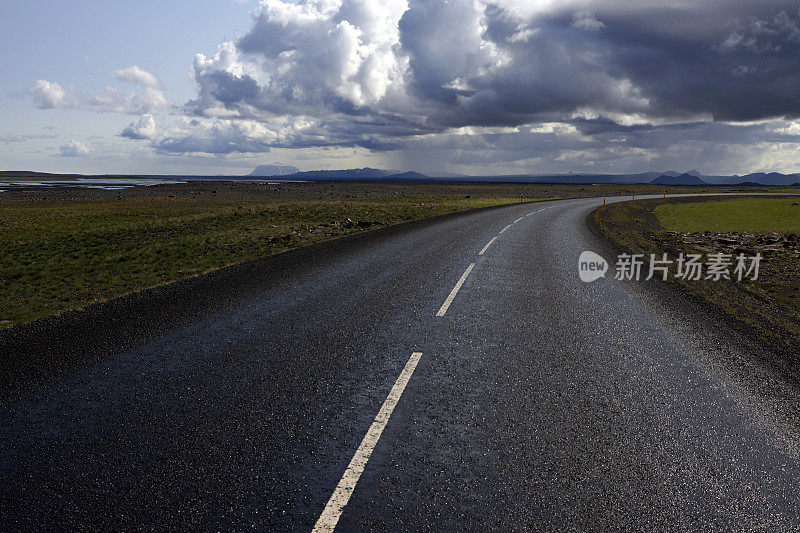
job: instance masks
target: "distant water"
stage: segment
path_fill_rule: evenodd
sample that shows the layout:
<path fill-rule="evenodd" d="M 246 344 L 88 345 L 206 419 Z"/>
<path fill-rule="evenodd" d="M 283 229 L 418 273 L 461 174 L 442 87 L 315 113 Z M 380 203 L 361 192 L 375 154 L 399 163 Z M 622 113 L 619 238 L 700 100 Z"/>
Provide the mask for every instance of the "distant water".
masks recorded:
<path fill-rule="evenodd" d="M 286 183 L 305 183 L 305 180 L 280 180 L 259 178 L 226 177 L 214 176 L 212 177 L 170 178 L 79 178 L 68 180 L 23 181 L 0 181 L 0 193 L 9 190 L 34 187 L 51 188 L 80 188 L 114 190 L 120 190 L 136 186 L 152 186 L 166 184 L 183 184 L 196 181 L 205 182 L 242 182 L 275 185 Z"/>
<path fill-rule="evenodd" d="M 151 186 L 172 183 L 186 183 L 186 181 L 178 180 L 173 180 L 138 178 L 135 179 L 131 178 L 107 179 L 99 178 L 78 178 L 73 180 L 20 181 L 0 181 L 1 192 L 14 189 L 35 187 L 50 188 L 65 188 L 69 187 L 111 190 L 120 190 L 136 186 Z"/>

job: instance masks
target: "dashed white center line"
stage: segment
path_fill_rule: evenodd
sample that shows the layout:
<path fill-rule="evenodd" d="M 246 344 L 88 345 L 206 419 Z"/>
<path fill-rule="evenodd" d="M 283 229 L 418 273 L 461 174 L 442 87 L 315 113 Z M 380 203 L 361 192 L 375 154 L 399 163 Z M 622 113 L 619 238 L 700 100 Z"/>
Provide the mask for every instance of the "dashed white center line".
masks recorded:
<path fill-rule="evenodd" d="M 468 276 L 475 265 L 475 263 L 471 263 L 467 268 L 450 293 L 436 314 L 437 318 L 438 317 L 444 316 L 456 295 L 465 281 Z"/>
<path fill-rule="evenodd" d="M 351 496 L 358 481 L 387 423 L 414 371 L 422 354 L 421 352 L 413 352 L 371 425 L 321 514 L 312 531 L 315 532 L 333 532 L 340 517 Z"/>
<path fill-rule="evenodd" d="M 413 352 L 360 444 L 314 527 L 312 532 L 333 532 L 375 447 L 383 432 L 422 355 L 422 352 Z M 436 314 L 437 317 L 444 316 L 449 308 L 458 292 L 474 267 L 476 263 L 471 263 L 462 275 Z M 483 248 L 478 255 L 482 256 L 495 241 L 498 237 L 493 237 Z M 502 234 L 525 217 L 521 217 L 498 232 Z M 524 216 L 530 216 L 541 211 L 559 206 L 554 205 L 529 213 Z"/>
<path fill-rule="evenodd" d="M 478 255 L 480 256 L 484 255 L 484 254 L 491 245 L 497 238 L 498 237 L 493 237 L 483 248 L 479 253 Z"/>

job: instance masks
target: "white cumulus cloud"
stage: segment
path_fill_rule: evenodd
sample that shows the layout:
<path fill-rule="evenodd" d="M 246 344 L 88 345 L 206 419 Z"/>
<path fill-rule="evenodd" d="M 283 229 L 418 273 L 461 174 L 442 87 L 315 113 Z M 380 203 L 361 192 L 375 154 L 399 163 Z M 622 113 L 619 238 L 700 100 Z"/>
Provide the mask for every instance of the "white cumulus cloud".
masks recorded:
<path fill-rule="evenodd" d="M 159 88 L 147 87 L 143 91 L 125 92 L 113 87 L 106 87 L 103 92 L 96 94 L 90 94 L 73 87 L 64 88 L 58 83 L 45 80 L 38 80 L 35 84 L 28 88 L 28 93 L 33 99 L 37 107 L 41 109 L 76 109 L 104 113 L 116 113 L 140 115 L 169 107 L 171 103 Z"/>
<path fill-rule="evenodd" d="M 142 86 L 156 88 L 160 86 L 160 83 L 156 76 L 149 72 L 135 65 L 115 71 L 115 75 L 119 80 L 134 84 L 137 84 Z"/>
<path fill-rule="evenodd" d="M 59 83 L 43 80 L 37 80 L 28 90 L 29 94 L 33 97 L 35 104 L 41 109 L 49 109 L 63 106 L 66 100 L 66 93 Z"/>
<path fill-rule="evenodd" d="M 122 131 L 120 135 L 131 139 L 152 139 L 157 136 L 157 131 L 155 121 L 151 114 L 144 114 L 137 120 L 131 123 Z"/>
<path fill-rule="evenodd" d="M 378 104 L 394 87 L 401 84 L 407 60 L 397 50 L 400 44 L 399 20 L 407 9 L 407 0 L 390 0 L 379 3 L 369 0 L 330 0 L 300 3 L 277 0 L 262 0 L 260 13 L 252 29 L 240 39 L 222 44 L 214 56 L 197 55 L 194 65 L 194 74 L 199 86 L 200 97 L 194 103 L 195 110 L 204 114 L 219 107 L 234 109 L 243 116 L 256 112 L 279 113 L 317 113 L 325 107 L 344 112 Z"/>
<path fill-rule="evenodd" d="M 79 141 L 74 140 L 70 140 L 65 144 L 59 147 L 59 155 L 62 157 L 76 157 L 85 156 L 89 155 L 90 151 L 86 145 Z"/>

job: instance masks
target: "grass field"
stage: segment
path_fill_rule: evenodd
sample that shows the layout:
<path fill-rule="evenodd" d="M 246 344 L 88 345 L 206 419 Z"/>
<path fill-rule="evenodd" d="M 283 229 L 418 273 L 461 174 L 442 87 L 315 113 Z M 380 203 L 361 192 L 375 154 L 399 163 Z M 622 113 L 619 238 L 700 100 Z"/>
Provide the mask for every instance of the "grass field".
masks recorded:
<path fill-rule="evenodd" d="M 671 204 L 658 205 L 654 212 L 661 226 L 667 230 L 682 232 L 746 232 L 750 233 L 765 232 L 800 233 L 800 205 L 792 205 L 800 202 L 800 198 L 737 198 L 695 203 Z"/>
<path fill-rule="evenodd" d="M 519 197 L 416 196 L 339 200 L 223 201 L 165 198 L 134 198 L 92 201 L 3 202 L 0 206 L 0 327 L 5 327 L 208 271 L 247 260 L 369 229 L 437 215 L 444 200 L 446 213 L 519 201 Z"/>

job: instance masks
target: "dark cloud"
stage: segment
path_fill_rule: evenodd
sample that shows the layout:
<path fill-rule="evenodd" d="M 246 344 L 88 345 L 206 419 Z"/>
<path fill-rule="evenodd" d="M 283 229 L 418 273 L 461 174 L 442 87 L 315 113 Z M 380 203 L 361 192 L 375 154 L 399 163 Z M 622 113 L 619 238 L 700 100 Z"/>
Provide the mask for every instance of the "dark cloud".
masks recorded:
<path fill-rule="evenodd" d="M 231 74 L 223 71 L 214 71 L 202 76 L 199 80 L 204 90 L 208 92 L 209 97 L 226 105 L 237 103 L 246 103 L 258 97 L 260 90 L 258 84 L 254 79 L 247 75 L 237 76 Z"/>
<path fill-rule="evenodd" d="M 681 14 L 665 9 L 656 11 L 645 18 L 636 18 L 624 13 L 611 15 L 608 20 L 608 31 L 601 32 L 605 63 L 610 71 L 629 78 L 650 102 L 650 113 L 657 115 L 672 115 L 708 113 L 716 120 L 744 121 L 785 116 L 796 117 L 800 109 L 800 94 L 796 89 L 800 80 L 798 65 L 800 57 L 800 42 L 793 36 L 799 16 L 796 2 L 758 2 L 739 5 L 729 10 L 715 9 L 710 4 L 705 11 L 697 8 Z"/>
<path fill-rule="evenodd" d="M 780 0 L 713 2 L 709 0 L 669 5 L 651 0 L 633 3 L 620 0 L 556 3 L 546 9 L 525 1 L 423 0 L 378 4 L 364 0 L 297 4 L 265 0 L 250 32 L 238 39 L 221 45 L 214 57 L 198 56 L 193 67 L 199 96 L 186 107 L 192 115 L 229 120 L 229 126 L 214 128 L 205 123 L 156 141 L 160 151 L 228 153 L 266 150 L 271 147 L 362 146 L 374 151 L 406 150 L 409 154 L 437 151 L 454 164 L 489 161 L 611 164 L 612 160 L 642 164 L 671 156 L 676 146 L 692 155 L 697 150 L 684 142 L 695 137 L 705 146 L 714 141 L 727 147 L 776 142 L 796 144 L 798 137 L 788 120 L 800 116 L 800 14 L 797 3 Z M 39 87 L 41 105 L 56 105 L 65 97 L 52 86 Z M 268 132 L 253 136 L 236 129 L 235 122 L 258 123 Z M 731 125 L 727 123 L 777 120 L 782 124 Z M 519 127 L 519 131 L 494 134 L 484 128 Z M 479 128 L 479 133 L 453 135 L 458 128 Z M 734 149 L 720 148 L 713 153 L 730 155 Z"/>
<path fill-rule="evenodd" d="M 468 47 L 462 40 L 441 39 L 457 44 L 459 51 L 448 54 L 448 45 L 438 47 L 436 27 L 441 21 L 431 13 L 431 2 L 413 2 L 401 23 L 403 46 L 412 58 L 410 64 L 414 85 L 423 98 L 441 103 L 429 118 L 444 125 L 495 124 L 525 124 L 547 113 L 569 114 L 583 107 L 611 113 L 640 113 L 652 118 L 706 115 L 713 119 L 741 121 L 797 115 L 800 110 L 800 46 L 797 3 L 782 2 L 742 3 L 724 11 L 711 3 L 699 3 L 689 8 L 645 7 L 622 9 L 616 4 L 600 4 L 592 11 L 545 13 L 515 27 L 508 11 L 495 8 L 485 10 L 486 28 L 482 35 L 492 45 L 493 57 L 479 57 L 476 46 Z M 442 80 L 455 77 L 476 91 L 470 98 L 443 97 Z"/>

